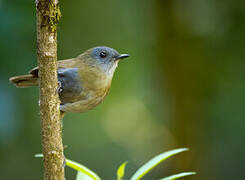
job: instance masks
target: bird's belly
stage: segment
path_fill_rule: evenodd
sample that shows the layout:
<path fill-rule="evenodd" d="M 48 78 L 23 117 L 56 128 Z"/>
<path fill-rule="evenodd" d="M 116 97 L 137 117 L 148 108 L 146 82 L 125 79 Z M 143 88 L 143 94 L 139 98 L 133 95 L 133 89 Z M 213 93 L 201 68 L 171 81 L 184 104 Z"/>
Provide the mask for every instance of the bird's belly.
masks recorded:
<path fill-rule="evenodd" d="M 62 104 L 60 106 L 60 110 L 66 112 L 73 112 L 78 113 L 85 112 L 92 109 L 98 105 L 98 104 L 102 102 L 104 98 L 107 94 L 109 90 L 108 88 L 108 90 L 100 91 L 99 92 L 99 93 L 92 92 L 92 93 L 87 94 L 86 98 L 84 97 L 77 101 L 72 103 L 68 103 Z"/>

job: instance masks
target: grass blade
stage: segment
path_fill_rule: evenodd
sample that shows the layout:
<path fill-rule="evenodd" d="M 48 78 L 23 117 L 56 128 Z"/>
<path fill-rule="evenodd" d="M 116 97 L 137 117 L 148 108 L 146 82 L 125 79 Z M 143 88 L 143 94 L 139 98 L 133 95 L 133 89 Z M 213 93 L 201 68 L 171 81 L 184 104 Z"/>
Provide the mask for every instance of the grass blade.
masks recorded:
<path fill-rule="evenodd" d="M 149 161 L 136 171 L 136 172 L 131 178 L 131 180 L 138 180 L 140 179 L 145 175 L 151 170 L 158 165 L 158 164 L 172 156 L 181 152 L 189 150 L 186 148 L 179 148 L 181 149 L 177 149 L 165 152 L 155 157 Z"/>
<path fill-rule="evenodd" d="M 117 171 L 117 180 L 123 180 L 125 169 L 126 166 L 128 162 L 124 162 L 124 163 L 120 165 Z"/>
<path fill-rule="evenodd" d="M 68 159 L 66 159 L 66 165 L 88 176 L 91 178 L 93 179 L 91 180 L 101 180 L 99 176 L 95 173 L 86 167 L 81 164 L 78 163 Z M 43 154 L 36 154 L 35 157 L 43 157 Z M 80 174 L 79 176 L 81 176 Z"/>
<path fill-rule="evenodd" d="M 78 171 L 80 171 L 80 172 L 85 174 L 90 177 L 94 180 L 101 180 L 99 176 L 95 173 L 86 167 L 78 163 L 68 159 L 66 159 L 66 165 Z"/>
<path fill-rule="evenodd" d="M 77 171 L 77 173 L 76 180 L 94 180 L 92 178 L 85 174 L 79 171 Z"/>
<path fill-rule="evenodd" d="M 160 179 L 161 180 L 175 180 L 179 178 L 187 176 L 197 174 L 194 172 L 185 172 L 181 173 L 173 175 Z"/>

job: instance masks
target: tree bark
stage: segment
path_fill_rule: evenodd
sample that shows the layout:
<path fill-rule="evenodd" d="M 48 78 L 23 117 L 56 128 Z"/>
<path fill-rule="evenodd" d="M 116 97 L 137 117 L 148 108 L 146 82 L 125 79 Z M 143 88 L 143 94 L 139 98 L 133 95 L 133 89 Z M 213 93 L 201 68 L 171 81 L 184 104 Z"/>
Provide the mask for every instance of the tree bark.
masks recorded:
<path fill-rule="evenodd" d="M 57 38 L 56 27 L 60 18 L 60 12 L 59 7 L 58 0 L 36 0 L 37 22 L 37 54 L 39 69 L 39 79 L 40 101 L 41 134 L 42 144 L 42 150 L 44 157 L 44 180 L 64 180 L 64 159 L 62 139 L 62 131 L 59 106 L 60 102 L 57 90 L 58 86 L 57 75 Z"/>

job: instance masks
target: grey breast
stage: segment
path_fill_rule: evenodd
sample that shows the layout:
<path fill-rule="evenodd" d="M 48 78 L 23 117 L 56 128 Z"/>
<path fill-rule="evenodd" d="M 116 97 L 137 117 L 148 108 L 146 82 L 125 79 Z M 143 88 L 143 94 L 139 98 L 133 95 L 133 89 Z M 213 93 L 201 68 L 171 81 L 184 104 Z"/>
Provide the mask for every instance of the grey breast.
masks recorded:
<path fill-rule="evenodd" d="M 81 93 L 83 89 L 82 87 L 82 83 L 78 78 L 78 69 L 76 68 L 60 68 L 59 70 L 58 68 L 58 72 L 59 90 L 58 88 L 59 95 L 61 102 L 61 104 L 76 102 L 78 100 Z"/>

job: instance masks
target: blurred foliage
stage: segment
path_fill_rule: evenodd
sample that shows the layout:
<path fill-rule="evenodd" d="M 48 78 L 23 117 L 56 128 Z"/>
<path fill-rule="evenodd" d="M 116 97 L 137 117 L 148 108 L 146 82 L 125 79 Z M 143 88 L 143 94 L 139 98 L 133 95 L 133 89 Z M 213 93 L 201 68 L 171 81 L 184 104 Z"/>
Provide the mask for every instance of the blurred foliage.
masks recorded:
<path fill-rule="evenodd" d="M 100 174 L 102 179 L 112 179 L 111 171 L 116 169 L 118 162 L 122 162 L 126 159 L 131 162 L 127 170 L 130 175 L 143 162 L 163 150 L 186 146 L 193 150 L 187 155 L 171 161 L 168 166 L 161 166 L 142 179 L 155 179 L 164 175 L 188 169 L 196 170 L 198 174 L 187 179 L 220 179 L 224 180 L 233 179 L 244 179 L 245 175 L 242 164 L 245 160 L 243 153 L 245 149 L 244 140 L 245 113 L 243 104 L 245 88 L 245 53 L 244 49 L 245 13 L 242 0 L 233 1 L 225 0 L 189 0 L 185 1 L 177 0 L 133 0 L 77 1 L 64 1 L 60 0 L 62 16 L 58 31 L 58 55 L 60 59 L 64 59 L 76 56 L 89 48 L 99 45 L 105 45 L 113 47 L 122 53 L 127 53 L 131 55 L 130 59 L 121 62 L 114 77 L 110 93 L 103 103 L 93 110 L 82 114 L 68 114 L 64 120 L 64 144 L 68 146 L 65 150 L 65 155 L 73 159 L 77 159 Z M 38 88 L 17 89 L 8 83 L 8 78 L 14 75 L 23 74 L 36 65 L 36 42 L 35 5 L 34 1 L 0 0 L 0 49 L 1 53 L 0 70 L 0 179 L 41 179 L 41 163 L 34 159 L 32 155 L 41 150 L 40 139 L 40 127 L 38 111 Z M 72 170 L 66 170 L 66 177 L 73 180 L 76 175 Z M 10 169 L 15 169 L 14 174 Z"/>

